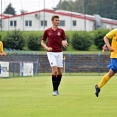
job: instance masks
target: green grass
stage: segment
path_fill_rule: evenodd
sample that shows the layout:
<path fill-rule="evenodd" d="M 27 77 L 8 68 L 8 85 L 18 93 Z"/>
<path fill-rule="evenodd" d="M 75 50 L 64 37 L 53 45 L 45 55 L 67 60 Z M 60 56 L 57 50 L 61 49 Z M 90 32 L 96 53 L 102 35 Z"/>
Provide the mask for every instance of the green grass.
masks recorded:
<path fill-rule="evenodd" d="M 38 77 L 30 77 L 6 78 L 1 78 L 0 81 L 0 108 L 1 106 L 0 113 L 0 117 L 116 117 L 117 115 L 117 95 L 116 91 L 117 81 L 116 76 L 113 78 L 101 89 L 100 96 L 97 98 L 94 94 L 95 90 L 93 86 L 101 80 L 101 76 L 63 76 L 59 91 L 60 91 L 60 95 L 58 96 L 52 96 L 52 93 L 51 76 L 40 76 Z"/>

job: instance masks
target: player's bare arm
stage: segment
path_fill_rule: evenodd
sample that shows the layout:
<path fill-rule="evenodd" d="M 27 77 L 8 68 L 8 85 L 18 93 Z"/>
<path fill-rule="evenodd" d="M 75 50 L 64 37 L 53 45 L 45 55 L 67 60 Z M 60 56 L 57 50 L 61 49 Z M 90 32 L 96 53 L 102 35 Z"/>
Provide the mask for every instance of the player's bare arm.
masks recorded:
<path fill-rule="evenodd" d="M 6 53 L 2 52 L 1 51 L 0 56 L 6 56 Z"/>
<path fill-rule="evenodd" d="M 62 40 L 62 45 L 63 47 L 67 47 L 68 45 L 67 40 Z"/>
<path fill-rule="evenodd" d="M 111 52 L 115 51 L 114 50 L 111 46 L 107 37 L 105 35 L 104 40 L 107 46 L 109 51 Z"/>
<path fill-rule="evenodd" d="M 41 44 L 47 51 L 52 51 L 52 48 L 47 46 L 47 44 L 46 46 L 44 39 L 43 41 L 42 39 Z"/>

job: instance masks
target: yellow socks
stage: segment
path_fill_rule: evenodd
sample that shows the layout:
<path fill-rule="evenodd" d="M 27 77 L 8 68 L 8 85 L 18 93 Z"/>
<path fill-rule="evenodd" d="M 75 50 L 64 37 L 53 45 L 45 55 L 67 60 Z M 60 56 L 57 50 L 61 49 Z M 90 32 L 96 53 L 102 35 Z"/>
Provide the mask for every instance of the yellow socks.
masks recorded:
<path fill-rule="evenodd" d="M 105 74 L 102 79 L 100 83 L 98 84 L 98 88 L 100 88 L 104 86 L 108 81 L 110 78 L 108 75 L 109 74 Z"/>

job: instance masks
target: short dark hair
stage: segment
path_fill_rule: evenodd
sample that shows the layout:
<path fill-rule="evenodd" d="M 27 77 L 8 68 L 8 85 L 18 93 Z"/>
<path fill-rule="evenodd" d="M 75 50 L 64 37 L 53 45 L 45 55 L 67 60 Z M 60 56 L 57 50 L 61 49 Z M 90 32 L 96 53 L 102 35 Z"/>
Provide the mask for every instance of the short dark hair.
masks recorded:
<path fill-rule="evenodd" d="M 57 15 L 53 15 L 51 19 L 52 22 L 54 19 L 55 18 L 59 18 L 59 16 Z"/>

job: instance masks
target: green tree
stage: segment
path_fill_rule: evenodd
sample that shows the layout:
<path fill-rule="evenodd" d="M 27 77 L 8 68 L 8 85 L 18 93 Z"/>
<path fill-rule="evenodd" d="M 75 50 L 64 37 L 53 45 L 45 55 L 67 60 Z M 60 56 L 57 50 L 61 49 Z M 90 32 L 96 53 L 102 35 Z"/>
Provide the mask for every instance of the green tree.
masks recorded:
<path fill-rule="evenodd" d="M 94 14 L 98 14 L 103 17 L 114 19 L 117 19 L 117 9 L 116 11 L 117 4 L 117 0 L 113 0 L 112 2 L 112 0 L 108 0 L 108 3 L 107 0 L 85 0 L 86 13 L 89 14 L 93 15 Z"/>
<path fill-rule="evenodd" d="M 41 37 L 43 36 L 31 35 L 28 37 L 28 41 L 27 45 L 30 50 L 40 50 L 42 48 L 41 43 Z"/>
<path fill-rule="evenodd" d="M 92 43 L 92 39 L 91 35 L 87 32 L 83 31 L 79 31 L 77 34 L 77 32 L 73 34 L 72 41 L 72 45 L 74 49 L 79 50 L 88 50 Z"/>
<path fill-rule="evenodd" d="M 18 30 L 13 30 L 15 31 L 8 32 L 6 36 L 5 36 L 3 40 L 4 46 L 5 48 L 10 49 L 14 49 L 18 50 L 18 49 L 22 50 L 25 44 L 24 37 L 22 32 Z"/>
<path fill-rule="evenodd" d="M 8 4 L 10 5 L 8 5 L 3 13 L 5 14 L 9 14 L 14 15 L 16 14 L 15 8 L 13 8 L 11 3 Z"/>
<path fill-rule="evenodd" d="M 58 9 L 62 10 L 66 10 L 70 11 L 74 8 L 72 8 L 74 2 L 72 0 L 66 1 L 68 0 L 61 1 L 63 0 L 60 0 L 56 7 L 55 9 L 54 7 L 54 10 L 58 10 Z"/>
<path fill-rule="evenodd" d="M 56 7 L 53 9 L 57 10 L 59 9 L 66 10 L 74 12 L 83 13 L 91 15 L 98 14 L 102 17 L 114 19 L 117 19 L 117 9 L 116 11 L 117 5 L 117 0 L 107 0 L 109 1 L 105 0 L 74 0 L 76 1 L 72 0 L 60 0 Z"/>
<path fill-rule="evenodd" d="M 102 47 L 104 44 L 105 43 L 103 39 L 105 35 L 109 32 L 109 29 L 99 29 L 95 31 L 94 40 L 94 44 L 98 47 L 96 48 L 102 50 Z"/>

